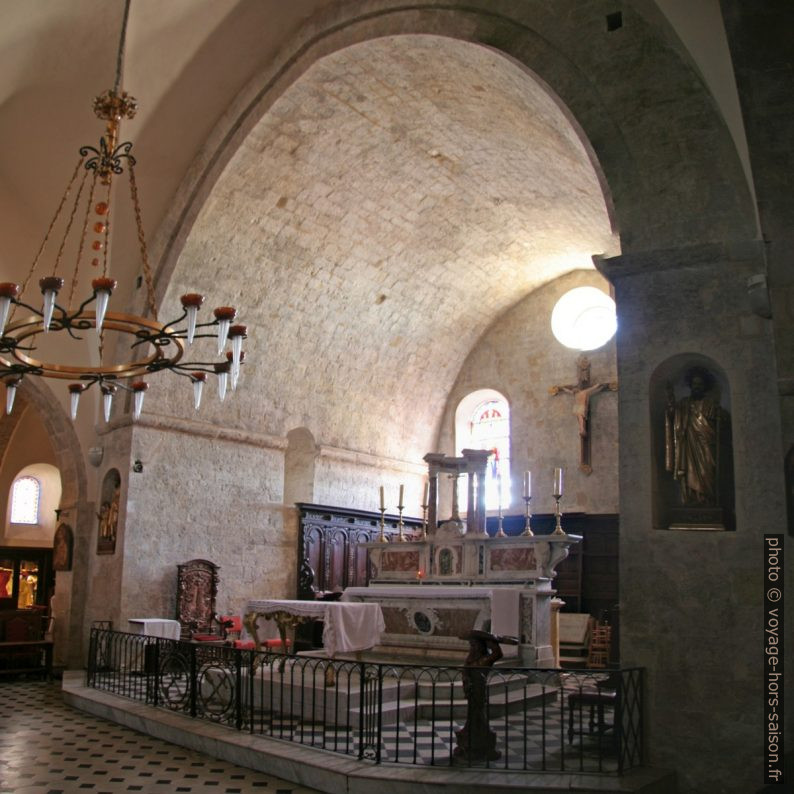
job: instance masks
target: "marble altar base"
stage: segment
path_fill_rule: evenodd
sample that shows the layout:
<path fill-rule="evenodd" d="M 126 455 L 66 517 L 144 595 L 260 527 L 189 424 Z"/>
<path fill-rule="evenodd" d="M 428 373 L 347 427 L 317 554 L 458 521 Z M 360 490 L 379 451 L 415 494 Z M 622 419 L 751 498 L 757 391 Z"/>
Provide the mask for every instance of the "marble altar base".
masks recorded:
<path fill-rule="evenodd" d="M 569 547 L 582 539 L 578 536 L 559 533 L 498 538 L 465 532 L 461 524 L 451 520 L 424 539 L 392 543 L 371 542 L 362 544 L 367 550 L 373 579 L 368 587 L 346 588 L 341 600 L 380 603 L 386 627 L 376 652 L 395 660 L 414 660 L 417 656 L 450 658 L 461 664 L 468 652 L 468 641 L 459 639 L 474 629 L 517 638 L 519 646 L 503 646 L 506 663 L 539 668 L 556 666 L 551 637 L 551 599 L 555 594 L 552 583 L 556 567 L 568 554 Z"/>
<path fill-rule="evenodd" d="M 433 585 L 391 586 L 387 585 L 345 589 L 343 601 L 378 603 L 383 613 L 385 629 L 380 642 L 367 656 L 373 660 L 411 663 L 424 661 L 439 664 L 462 664 L 468 654 L 469 643 L 460 637 L 475 629 L 490 631 L 494 634 L 518 638 L 518 646 L 503 645 L 504 658 L 502 664 L 506 666 L 554 667 L 554 655 L 550 640 L 550 602 L 553 592 L 547 579 L 525 587 L 476 587 Z"/>

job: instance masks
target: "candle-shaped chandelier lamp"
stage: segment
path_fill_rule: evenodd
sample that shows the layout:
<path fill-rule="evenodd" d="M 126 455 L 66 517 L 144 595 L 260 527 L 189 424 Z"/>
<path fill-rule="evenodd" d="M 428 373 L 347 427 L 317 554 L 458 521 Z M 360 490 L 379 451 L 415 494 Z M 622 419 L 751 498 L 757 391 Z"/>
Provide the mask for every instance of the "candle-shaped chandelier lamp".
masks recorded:
<path fill-rule="evenodd" d="M 208 322 L 198 322 L 198 314 L 205 297 L 191 292 L 181 297 L 182 314 L 167 324 L 158 320 L 153 280 L 147 252 L 130 142 L 119 143 L 121 120 L 134 118 L 138 103 L 121 88 L 123 57 L 130 0 L 126 0 L 118 53 L 115 86 L 94 100 L 94 113 L 107 124 L 98 148 L 84 145 L 79 151 L 79 160 L 23 284 L 0 283 L 0 379 L 7 388 L 6 411 L 11 412 L 17 388 L 24 377 L 35 376 L 70 380 L 70 415 L 76 417 L 81 393 L 97 383 L 101 391 L 105 421 L 110 419 L 113 400 L 119 388 L 132 393 L 132 419 L 139 419 L 148 385 L 143 377 L 168 370 L 192 381 L 194 406 L 198 410 L 208 374 L 217 376 L 219 398 L 223 401 L 229 384 L 235 390 L 244 358 L 241 341 L 246 338 L 247 326 L 235 324 L 236 309 L 226 306 L 217 307 Z M 110 278 L 109 243 L 113 218 L 114 178 L 127 172 L 147 296 L 147 309 L 144 316 L 109 311 L 110 299 L 118 282 Z M 89 330 L 95 330 L 99 351 L 98 366 L 53 362 L 40 357 L 39 348 L 55 336 L 80 343 Z M 217 358 L 185 362 L 186 351 L 196 338 L 217 336 Z M 104 362 L 105 335 L 110 331 L 119 335 L 117 350 L 124 349 L 123 340 L 129 343 L 120 363 Z M 51 268 L 45 271 L 45 251 L 60 226 L 64 227 Z M 82 270 L 94 268 L 89 297 L 82 300 L 75 295 L 82 281 L 87 280 Z M 64 276 L 66 251 L 76 250 L 67 293 Z M 28 297 L 29 288 L 39 272 L 40 302 Z M 79 361 L 82 347 L 67 356 Z"/>

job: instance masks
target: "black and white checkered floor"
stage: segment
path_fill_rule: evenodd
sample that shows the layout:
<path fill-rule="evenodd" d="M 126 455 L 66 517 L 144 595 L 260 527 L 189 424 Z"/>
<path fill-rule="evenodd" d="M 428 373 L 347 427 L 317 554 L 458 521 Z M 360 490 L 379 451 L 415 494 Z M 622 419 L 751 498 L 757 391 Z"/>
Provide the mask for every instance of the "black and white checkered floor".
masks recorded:
<path fill-rule="evenodd" d="M 314 790 L 202 755 L 78 711 L 63 703 L 59 682 L 19 681 L 0 681 L 0 792 L 7 794 L 49 794 L 141 792 L 147 794 L 182 792 L 225 794 L 252 792 L 275 794 L 317 794 Z"/>
<path fill-rule="evenodd" d="M 155 794 L 161 792 L 271 792 L 275 794 L 312 794 L 314 790 L 196 753 L 75 710 L 63 702 L 59 682 L 19 681 L 0 683 L 0 791 L 4 794 L 55 794 L 87 791 L 111 793 L 133 791 Z M 568 741 L 565 711 L 558 702 L 547 707 L 491 720 L 500 757 L 488 763 L 492 769 L 532 770 L 613 771 L 618 761 L 606 746 L 599 747 L 596 738 L 587 734 L 587 714 L 583 715 L 584 736 Z M 423 765 L 451 765 L 462 721 L 446 722 L 412 721 L 382 728 L 381 761 Z M 255 728 L 272 737 L 358 756 L 357 732 L 285 720 Z"/>
<path fill-rule="evenodd" d="M 562 714 L 559 704 L 552 704 L 542 713 L 541 709 L 499 717 L 490 721 L 490 727 L 496 735 L 495 747 L 501 756 L 487 764 L 494 769 L 583 772 L 609 772 L 617 770 L 617 759 L 609 734 L 599 740 L 597 734 L 588 734 L 588 714 L 586 709 L 581 716 L 576 710 L 574 721 L 576 733 L 572 742 L 568 740 L 567 710 Z M 381 762 L 441 766 L 455 764 L 454 752 L 458 744 L 456 733 L 464 727 L 464 721 L 439 721 L 435 725 L 427 720 L 382 727 Z M 273 737 L 357 756 L 359 751 L 356 730 L 335 729 L 298 721 L 282 720 L 255 729 Z"/>

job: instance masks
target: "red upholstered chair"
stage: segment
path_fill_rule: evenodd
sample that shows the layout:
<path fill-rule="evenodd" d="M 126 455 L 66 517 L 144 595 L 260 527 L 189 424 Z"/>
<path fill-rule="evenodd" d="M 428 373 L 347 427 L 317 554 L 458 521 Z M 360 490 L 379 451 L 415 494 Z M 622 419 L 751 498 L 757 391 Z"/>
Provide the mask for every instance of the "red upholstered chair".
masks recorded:
<path fill-rule="evenodd" d="M 237 640 L 240 638 L 242 631 L 242 620 L 240 616 L 220 615 L 219 619 L 224 637 L 231 640 Z"/>
<path fill-rule="evenodd" d="M 262 648 L 266 648 L 270 650 L 274 650 L 283 648 L 282 642 L 280 638 L 263 640 L 260 644 Z M 255 650 L 255 644 L 253 640 L 234 640 L 234 647 L 237 648 L 247 650 Z M 287 639 L 287 648 L 289 649 L 292 644 L 291 640 Z"/>
<path fill-rule="evenodd" d="M 232 647 L 247 650 L 255 650 L 255 644 L 253 640 L 241 640 L 240 636 L 242 632 L 242 618 L 238 616 L 221 616 L 214 616 L 213 623 L 217 623 L 220 630 L 219 634 L 211 633 L 193 633 L 191 639 L 198 642 L 223 643 Z M 263 640 L 260 647 L 272 650 L 281 649 L 283 645 L 280 638 Z M 287 639 L 287 648 L 291 648 L 291 641 Z"/>
<path fill-rule="evenodd" d="M 231 638 L 233 647 L 245 650 L 255 650 L 255 644 L 253 640 L 243 640 L 239 639 L 242 632 L 242 619 L 238 616 L 222 616 L 220 620 L 231 622 L 227 631 L 227 635 L 237 635 Z M 263 640 L 260 644 L 262 648 L 272 649 L 279 649 L 283 647 L 280 638 Z M 291 647 L 291 641 L 287 639 L 287 648 Z"/>
<path fill-rule="evenodd" d="M 209 625 L 210 631 L 191 631 L 190 640 L 197 642 L 220 644 L 227 644 L 227 634 L 236 619 L 223 616 L 213 615 Z M 218 628 L 217 633 L 212 629 L 216 624 Z"/>

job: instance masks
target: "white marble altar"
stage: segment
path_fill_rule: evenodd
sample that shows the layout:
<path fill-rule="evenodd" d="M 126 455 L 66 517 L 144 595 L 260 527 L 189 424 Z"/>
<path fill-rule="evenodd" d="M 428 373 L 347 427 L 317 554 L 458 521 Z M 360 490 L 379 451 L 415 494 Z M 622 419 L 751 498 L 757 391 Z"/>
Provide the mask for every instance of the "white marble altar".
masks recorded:
<path fill-rule="evenodd" d="M 564 532 L 560 524 L 552 534 L 491 537 L 486 533 L 484 489 L 478 485 L 484 481 L 488 450 L 463 450 L 462 458 L 450 458 L 435 453 L 424 456 L 429 466 L 429 499 L 427 537 L 388 543 L 384 539 L 362 544 L 367 550 L 371 575 L 369 588 L 347 588 L 342 600 L 381 604 L 386 626 L 380 648 L 393 656 L 403 653 L 465 656 L 469 643 L 462 638 L 469 630 L 478 629 L 517 638 L 519 646 L 503 646 L 506 657 L 518 655 L 519 664 L 534 667 L 556 667 L 551 622 L 552 581 L 558 564 L 567 557 L 570 546 L 582 538 Z M 439 479 L 442 474 L 453 475 L 453 518 L 436 527 Z M 468 476 L 467 524 L 458 514 L 456 478 L 462 475 Z"/>
<path fill-rule="evenodd" d="M 429 651 L 441 656 L 450 651 L 455 655 L 468 649 L 468 643 L 459 637 L 472 629 L 488 630 L 496 634 L 518 638 L 521 634 L 521 604 L 522 588 L 500 588 L 430 585 L 426 586 L 376 586 L 347 588 L 342 596 L 343 602 L 378 603 L 383 613 L 384 631 L 379 644 L 382 649 L 409 649 Z M 505 645 L 505 657 L 517 657 L 517 646 Z"/>
<path fill-rule="evenodd" d="M 518 656 L 521 665 L 552 668 L 556 665 L 551 634 L 551 600 L 555 593 L 551 584 L 556 565 L 567 556 L 569 547 L 580 540 L 579 536 L 560 534 L 495 538 L 484 535 L 469 535 L 447 524 L 424 540 L 395 543 L 366 543 L 373 575 L 368 588 L 347 588 L 342 600 L 379 603 L 383 611 L 386 628 L 381 643 L 384 649 L 422 649 L 439 654 L 443 650 L 465 655 L 468 645 L 461 637 L 472 628 L 518 638 L 519 648 L 503 647 L 507 658 Z"/>

